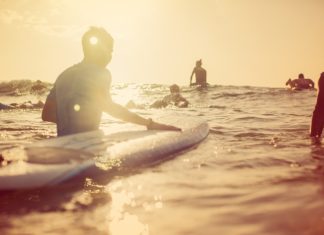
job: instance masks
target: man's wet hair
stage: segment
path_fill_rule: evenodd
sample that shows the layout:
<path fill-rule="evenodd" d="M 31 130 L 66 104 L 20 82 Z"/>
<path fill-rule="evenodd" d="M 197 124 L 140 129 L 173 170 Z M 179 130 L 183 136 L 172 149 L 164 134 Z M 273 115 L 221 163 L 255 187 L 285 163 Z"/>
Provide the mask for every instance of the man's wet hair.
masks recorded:
<path fill-rule="evenodd" d="M 105 48 L 107 49 L 111 48 L 112 51 L 114 41 L 112 37 L 104 28 L 92 26 L 93 27 L 90 27 L 88 31 L 85 32 L 82 38 L 82 43 L 83 51 L 85 56 L 92 54 L 94 50 L 99 50 Z M 96 38 L 96 45 L 92 44 L 91 41 L 92 38 Z"/>

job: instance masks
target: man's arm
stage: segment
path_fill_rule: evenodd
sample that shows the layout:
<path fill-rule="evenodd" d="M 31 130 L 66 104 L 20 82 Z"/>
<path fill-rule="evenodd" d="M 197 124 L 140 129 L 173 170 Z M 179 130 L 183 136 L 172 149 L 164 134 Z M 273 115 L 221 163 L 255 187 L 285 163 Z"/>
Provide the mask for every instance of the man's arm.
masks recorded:
<path fill-rule="evenodd" d="M 56 97 L 54 88 L 53 88 L 47 98 L 42 111 L 42 120 L 45 121 L 56 123 L 57 123 L 56 106 Z"/>
<path fill-rule="evenodd" d="M 122 106 L 110 100 L 107 104 L 105 109 L 103 110 L 112 116 L 127 122 L 130 122 L 135 124 L 142 125 L 147 127 L 147 129 L 156 130 L 166 130 L 181 131 L 181 129 L 170 125 L 167 125 L 155 122 L 151 119 L 146 119 L 140 116 L 135 113 L 129 111 L 129 110 Z"/>
<path fill-rule="evenodd" d="M 118 119 L 136 124 L 146 126 L 148 130 L 149 129 L 160 130 L 168 130 L 181 131 L 181 129 L 173 126 L 162 124 L 155 122 L 151 119 L 146 119 L 130 111 L 126 108 L 114 102 L 113 101 L 111 97 L 110 92 L 111 82 L 110 75 L 108 74 L 103 85 L 99 88 L 100 96 L 102 97 L 101 101 L 102 109 L 105 112 Z"/>
<path fill-rule="evenodd" d="M 294 79 L 293 81 L 292 79 L 291 87 L 293 88 L 297 87 L 298 89 L 299 85 L 298 79 Z"/>
<path fill-rule="evenodd" d="M 192 79 L 195 72 L 195 68 L 194 68 L 190 77 L 190 85 L 192 85 Z"/>
<path fill-rule="evenodd" d="M 315 84 L 314 83 L 310 78 L 309 81 L 311 88 L 314 88 Z"/>
<path fill-rule="evenodd" d="M 182 96 L 180 94 L 180 101 L 184 102 L 183 103 L 182 107 L 183 105 L 183 107 L 187 107 L 189 103 L 189 101 Z"/>
<path fill-rule="evenodd" d="M 291 78 L 289 78 L 285 84 L 287 86 L 288 84 L 289 86 L 291 82 Z"/>

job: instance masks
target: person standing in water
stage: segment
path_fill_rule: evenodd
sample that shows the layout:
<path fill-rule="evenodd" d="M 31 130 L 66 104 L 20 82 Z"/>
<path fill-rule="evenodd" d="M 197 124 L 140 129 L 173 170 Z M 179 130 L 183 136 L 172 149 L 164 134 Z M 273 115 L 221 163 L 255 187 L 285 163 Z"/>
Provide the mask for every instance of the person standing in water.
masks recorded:
<path fill-rule="evenodd" d="M 196 65 L 193 70 L 190 79 L 190 86 L 197 85 L 201 86 L 202 87 L 206 87 L 207 85 L 207 73 L 205 69 L 203 68 L 202 67 L 202 61 L 201 59 L 197 61 L 196 60 Z M 194 83 L 192 83 L 193 74 L 194 76 L 195 74 L 196 82 Z"/>
<path fill-rule="evenodd" d="M 160 130 L 173 130 L 177 131 L 182 130 L 176 127 L 155 122 L 151 118 L 146 119 L 130 111 L 112 100 L 110 92 L 111 82 L 111 75 L 109 71 L 106 67 L 111 60 L 113 49 L 113 39 L 110 34 L 102 28 L 96 27 L 92 27 L 82 36 L 82 44 L 84 56 L 83 60 L 79 63 L 70 67 L 60 74 L 55 83 L 46 100 L 42 113 L 42 120 L 56 123 L 58 136 L 73 134 L 83 132 L 91 131 L 99 129 L 102 112 L 105 112 L 116 118 L 129 122 L 145 126 L 149 129 Z"/>
<path fill-rule="evenodd" d="M 312 117 L 311 126 L 310 136 L 313 137 L 320 138 L 323 130 L 324 124 L 324 72 L 322 72 L 319 79 L 318 84 L 318 91 L 317 100 L 313 113 Z"/>

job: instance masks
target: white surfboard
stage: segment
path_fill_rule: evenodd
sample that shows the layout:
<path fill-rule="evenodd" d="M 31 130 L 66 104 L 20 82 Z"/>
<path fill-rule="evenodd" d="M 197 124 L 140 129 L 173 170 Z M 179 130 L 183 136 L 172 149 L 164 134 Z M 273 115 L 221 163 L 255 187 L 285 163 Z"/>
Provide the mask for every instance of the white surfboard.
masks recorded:
<path fill-rule="evenodd" d="M 54 186 L 61 184 L 90 168 L 98 168 L 98 171 L 107 171 L 111 168 L 116 167 L 137 167 L 142 165 L 153 164 L 168 159 L 171 155 L 183 150 L 187 149 L 199 143 L 208 135 L 209 129 L 207 122 L 201 119 L 182 116 L 171 115 L 160 117 L 157 121 L 180 127 L 183 131 L 167 131 L 141 130 L 118 132 L 110 134 L 105 134 L 101 131 L 95 131 L 38 141 L 25 147 L 8 150 L 1 152 L 5 159 L 9 159 L 13 161 L 6 166 L 0 168 L 0 190 L 12 190 L 29 189 Z"/>

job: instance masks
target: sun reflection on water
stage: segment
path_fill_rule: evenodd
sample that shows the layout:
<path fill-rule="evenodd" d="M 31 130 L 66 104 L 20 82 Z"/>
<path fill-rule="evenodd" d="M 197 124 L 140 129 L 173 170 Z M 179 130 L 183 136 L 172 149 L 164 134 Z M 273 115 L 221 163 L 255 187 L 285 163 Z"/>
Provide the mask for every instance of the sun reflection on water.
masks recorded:
<path fill-rule="evenodd" d="M 145 100 L 144 99 L 140 97 L 140 91 L 141 87 L 137 84 L 118 84 L 113 87 L 113 92 L 112 96 L 114 101 L 122 105 L 124 105 L 130 101 L 133 101 L 139 104 L 141 104 L 145 102 Z"/>
<path fill-rule="evenodd" d="M 127 206 L 134 207 L 136 206 L 135 195 L 133 192 L 128 192 L 122 188 L 123 184 L 122 181 L 117 181 L 109 186 L 109 191 L 112 199 L 112 203 L 109 217 L 110 225 L 109 227 L 111 235 L 129 234 L 134 235 L 148 235 L 149 233 L 148 225 L 141 222 L 138 216 L 126 211 L 125 208 Z M 137 187 L 140 191 L 141 186 Z"/>

